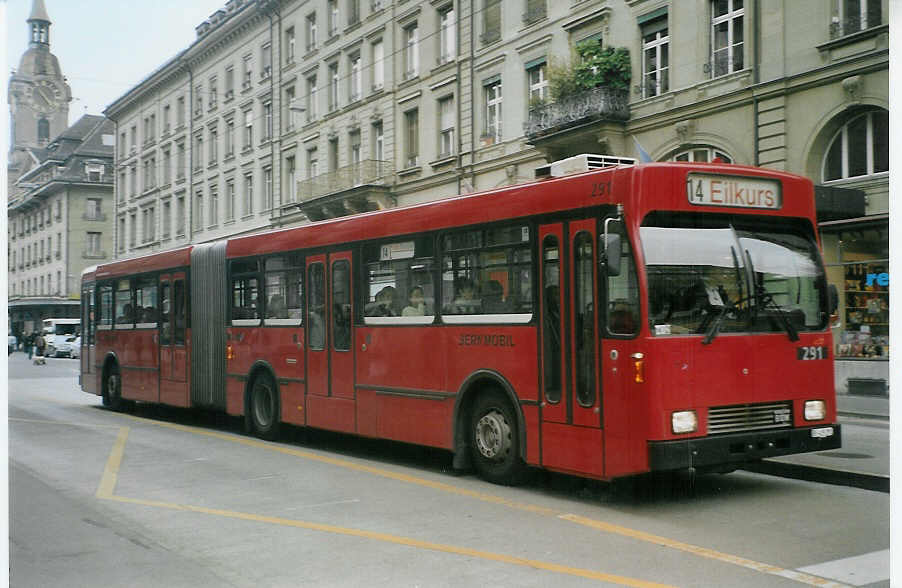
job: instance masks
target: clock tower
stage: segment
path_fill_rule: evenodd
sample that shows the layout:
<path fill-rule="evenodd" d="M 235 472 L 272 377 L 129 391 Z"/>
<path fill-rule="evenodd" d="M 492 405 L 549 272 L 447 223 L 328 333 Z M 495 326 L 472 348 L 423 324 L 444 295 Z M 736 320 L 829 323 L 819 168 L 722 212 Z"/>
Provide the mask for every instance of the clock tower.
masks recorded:
<path fill-rule="evenodd" d="M 50 52 L 50 20 L 43 0 L 33 0 L 31 13 L 27 21 L 29 32 L 29 46 L 21 58 L 18 68 L 10 78 L 8 93 L 8 103 L 10 107 L 10 162 L 21 158 L 22 152 L 30 148 L 40 148 L 68 128 L 68 114 L 71 91 L 62 73 L 57 57 Z M 18 170 L 20 174 L 28 170 Z"/>

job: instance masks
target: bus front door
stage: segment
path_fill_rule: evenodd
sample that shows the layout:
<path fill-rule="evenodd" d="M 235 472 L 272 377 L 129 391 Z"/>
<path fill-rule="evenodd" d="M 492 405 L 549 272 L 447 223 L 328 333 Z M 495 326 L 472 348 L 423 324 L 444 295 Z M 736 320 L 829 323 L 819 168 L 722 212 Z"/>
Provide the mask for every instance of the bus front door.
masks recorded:
<path fill-rule="evenodd" d="M 597 228 L 595 218 L 543 225 L 539 230 L 540 254 L 540 324 L 541 334 L 540 365 L 542 388 L 541 406 L 542 416 L 542 463 L 545 467 L 598 475 L 604 472 L 601 392 L 598 375 L 597 348 L 598 343 Z"/>
<path fill-rule="evenodd" d="M 188 358 L 186 339 L 187 297 L 185 272 L 161 275 L 159 281 L 160 318 L 159 322 L 160 366 L 160 379 L 159 402 L 184 407 L 190 406 L 187 372 Z"/>
<path fill-rule="evenodd" d="M 352 276 L 351 266 L 352 257 L 350 251 L 308 256 L 306 265 L 307 275 L 307 378 L 307 425 L 345 432 L 356 432 L 354 380 L 354 363 L 351 343 L 353 339 Z"/>

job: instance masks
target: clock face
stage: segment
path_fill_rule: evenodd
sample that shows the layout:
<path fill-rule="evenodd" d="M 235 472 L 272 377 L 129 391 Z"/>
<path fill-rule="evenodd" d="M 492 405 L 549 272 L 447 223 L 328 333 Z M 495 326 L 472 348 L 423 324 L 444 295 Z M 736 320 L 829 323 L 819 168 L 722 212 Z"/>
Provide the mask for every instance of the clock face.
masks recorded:
<path fill-rule="evenodd" d="M 26 92 L 26 99 L 31 107 L 38 112 L 47 113 L 51 113 L 59 109 L 64 99 L 63 91 L 57 83 L 51 80 L 40 80 L 27 87 Z"/>

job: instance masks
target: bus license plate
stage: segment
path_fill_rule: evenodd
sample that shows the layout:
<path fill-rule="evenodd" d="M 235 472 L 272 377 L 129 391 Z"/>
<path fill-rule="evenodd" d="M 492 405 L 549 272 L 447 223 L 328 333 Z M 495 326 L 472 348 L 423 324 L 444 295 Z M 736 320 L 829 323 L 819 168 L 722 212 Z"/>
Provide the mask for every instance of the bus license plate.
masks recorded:
<path fill-rule="evenodd" d="M 828 348 L 825 346 L 801 346 L 797 348 L 797 360 L 817 360 L 828 359 Z"/>
<path fill-rule="evenodd" d="M 824 427 L 820 428 L 811 429 L 811 438 L 826 438 L 832 436 L 834 432 L 832 427 Z"/>

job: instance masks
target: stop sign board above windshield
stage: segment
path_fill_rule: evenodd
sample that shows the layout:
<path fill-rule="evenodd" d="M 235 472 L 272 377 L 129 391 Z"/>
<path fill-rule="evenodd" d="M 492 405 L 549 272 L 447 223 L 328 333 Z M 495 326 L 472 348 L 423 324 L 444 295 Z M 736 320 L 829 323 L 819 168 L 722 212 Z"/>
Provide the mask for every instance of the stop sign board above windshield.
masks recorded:
<path fill-rule="evenodd" d="M 772 209 L 776 210 L 781 208 L 782 204 L 781 184 L 778 180 L 737 176 L 694 173 L 689 173 L 687 180 L 687 194 L 689 203 L 697 205 L 751 208 Z"/>

